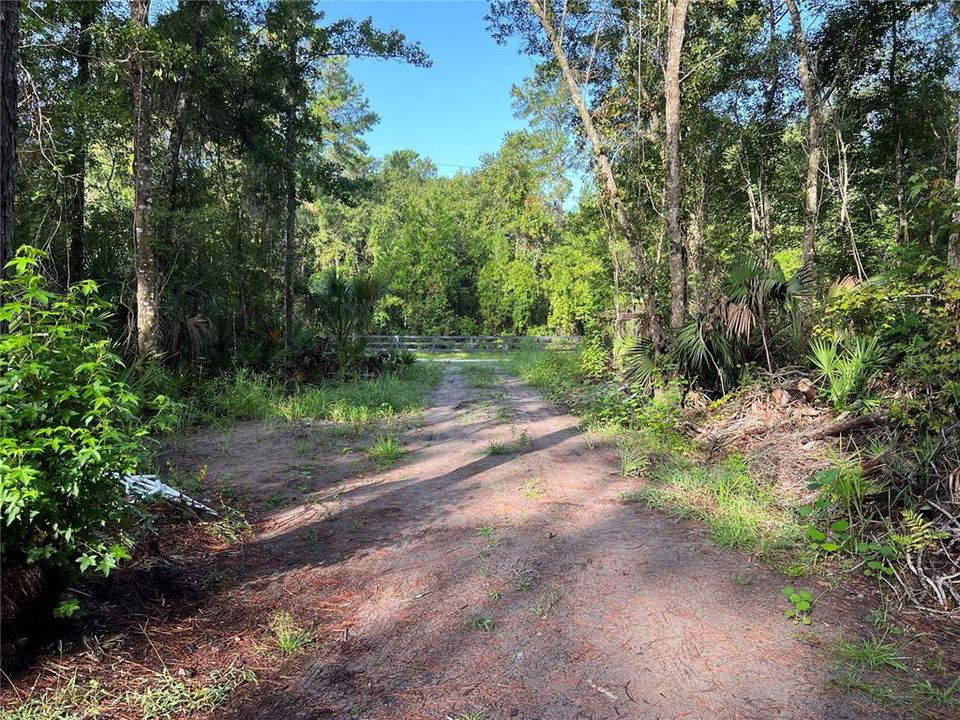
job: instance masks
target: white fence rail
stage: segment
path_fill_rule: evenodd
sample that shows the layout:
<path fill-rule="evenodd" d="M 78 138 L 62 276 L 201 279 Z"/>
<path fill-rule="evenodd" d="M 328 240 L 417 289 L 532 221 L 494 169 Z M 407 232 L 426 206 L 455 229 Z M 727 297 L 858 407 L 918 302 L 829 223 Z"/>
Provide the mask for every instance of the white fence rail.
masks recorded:
<path fill-rule="evenodd" d="M 479 336 L 369 335 L 365 336 L 369 349 L 378 350 L 394 349 L 436 353 L 459 352 L 471 353 L 478 352 L 508 352 L 533 347 L 563 351 L 573 351 L 579 347 L 580 336 Z"/>

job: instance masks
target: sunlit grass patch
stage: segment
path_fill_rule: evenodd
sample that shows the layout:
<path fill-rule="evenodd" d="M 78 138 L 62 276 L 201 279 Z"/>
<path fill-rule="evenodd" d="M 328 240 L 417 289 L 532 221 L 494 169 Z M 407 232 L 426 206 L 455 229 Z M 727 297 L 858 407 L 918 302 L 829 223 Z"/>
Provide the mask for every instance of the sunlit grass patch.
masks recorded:
<path fill-rule="evenodd" d="M 74 674 L 64 682 L 37 695 L 25 698 L 16 708 L 4 712 L 4 720 L 83 720 L 101 717 L 137 717 L 143 720 L 165 720 L 214 711 L 241 685 L 257 682 L 254 672 L 230 666 L 199 677 L 181 676 L 167 670 L 147 675 L 127 683 L 128 688 L 125 692 L 111 691 L 95 679 L 84 683 Z"/>
<path fill-rule="evenodd" d="M 485 451 L 488 456 L 496 456 L 514 453 L 519 451 L 527 447 L 533 442 L 529 432 L 525 429 L 519 432 L 515 425 L 511 429 L 511 438 L 509 441 L 499 440 L 490 441 L 487 445 Z"/>
<path fill-rule="evenodd" d="M 542 497 L 545 492 L 541 481 L 533 480 L 524 484 L 522 491 L 525 498 L 536 499 Z"/>
<path fill-rule="evenodd" d="M 495 387 L 497 383 L 499 375 L 496 368 L 493 364 L 464 364 L 461 368 L 471 386 L 480 389 L 487 389 Z"/>
<path fill-rule="evenodd" d="M 174 676 L 166 671 L 144 688 L 127 692 L 125 699 L 128 704 L 139 708 L 141 720 L 165 720 L 191 714 L 212 711 L 222 704 L 231 693 L 243 684 L 254 681 L 255 677 L 252 671 L 232 668 L 217 670 L 198 682 Z"/>
<path fill-rule="evenodd" d="M 651 506 L 665 509 L 681 517 L 701 520 L 707 523 L 714 541 L 721 545 L 748 551 L 761 552 L 793 546 L 801 536 L 801 530 L 791 512 L 779 506 L 769 486 L 750 474 L 742 457 L 732 456 L 718 465 L 703 467 L 690 462 L 679 461 L 659 467 L 651 471 L 651 484 L 635 491 L 623 499 L 632 502 L 643 501 Z"/>
<path fill-rule="evenodd" d="M 218 416 L 240 420 L 307 419 L 328 420 L 341 423 L 361 424 L 423 410 L 430 393 L 440 380 L 444 369 L 440 366 L 424 363 L 407 366 L 398 371 L 376 377 L 329 383 L 321 386 L 298 386 L 290 393 L 279 381 L 241 369 L 233 378 L 216 382 L 214 390 L 214 402 Z"/>
<path fill-rule="evenodd" d="M 394 435 L 385 435 L 380 437 L 366 449 L 369 456 L 377 460 L 381 466 L 386 466 L 394 464 L 408 454 L 408 451 L 403 445 L 399 438 Z"/>
<path fill-rule="evenodd" d="M 285 611 L 279 611 L 271 617 L 270 629 L 277 647 L 283 655 L 292 655 L 300 652 L 313 643 L 313 636 L 309 631 L 296 625 L 291 614 Z"/>

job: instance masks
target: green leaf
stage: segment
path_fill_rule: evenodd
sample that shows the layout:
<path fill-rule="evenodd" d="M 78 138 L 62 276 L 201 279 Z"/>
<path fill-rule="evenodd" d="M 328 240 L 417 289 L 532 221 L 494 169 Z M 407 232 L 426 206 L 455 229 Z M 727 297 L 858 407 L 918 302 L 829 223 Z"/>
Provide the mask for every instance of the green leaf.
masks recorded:
<path fill-rule="evenodd" d="M 849 529 L 850 525 L 848 521 L 844 520 L 839 520 L 831 524 L 831 530 L 838 532 L 844 532 Z"/>

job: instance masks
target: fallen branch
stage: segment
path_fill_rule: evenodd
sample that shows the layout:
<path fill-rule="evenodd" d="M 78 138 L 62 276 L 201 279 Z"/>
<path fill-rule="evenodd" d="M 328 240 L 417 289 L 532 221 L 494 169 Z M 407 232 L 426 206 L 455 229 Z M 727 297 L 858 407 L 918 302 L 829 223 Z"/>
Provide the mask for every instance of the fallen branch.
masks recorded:
<path fill-rule="evenodd" d="M 887 412 L 877 412 L 858 417 L 845 420 L 834 424 L 820 431 L 806 436 L 806 440 L 814 440 L 837 436 L 848 432 L 854 430 L 877 426 L 885 423 L 888 418 Z"/>

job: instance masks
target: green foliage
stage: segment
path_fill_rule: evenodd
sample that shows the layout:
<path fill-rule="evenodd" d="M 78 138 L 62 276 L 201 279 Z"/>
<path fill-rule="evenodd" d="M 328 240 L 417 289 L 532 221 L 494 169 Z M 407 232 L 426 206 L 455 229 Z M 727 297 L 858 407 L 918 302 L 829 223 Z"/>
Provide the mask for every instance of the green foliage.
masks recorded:
<path fill-rule="evenodd" d="M 292 655 L 300 653 L 313 643 L 313 635 L 307 630 L 296 625 L 291 614 L 286 611 L 279 611 L 272 616 L 270 623 L 270 630 L 277 647 L 282 655 Z"/>
<path fill-rule="evenodd" d="M 484 320 L 484 327 L 491 332 L 503 332 L 507 334 L 522 334 L 539 320 L 537 312 L 541 303 L 541 291 L 535 267 L 530 257 L 523 256 L 511 257 L 511 250 L 505 237 L 494 240 L 494 247 L 491 257 L 480 270 L 477 280 L 477 289 L 480 313 Z"/>
<path fill-rule="evenodd" d="M 786 616 L 794 621 L 794 623 L 808 625 L 812 624 L 811 614 L 815 603 L 813 595 L 809 590 L 799 590 L 790 586 L 786 586 L 781 589 L 783 594 L 792 606 L 785 611 Z"/>
<path fill-rule="evenodd" d="M 367 453 L 382 465 L 390 465 L 396 463 L 406 455 L 408 451 L 397 436 L 393 435 L 385 435 L 378 438 L 371 446 L 367 448 Z"/>
<path fill-rule="evenodd" d="M 904 552 L 919 552 L 936 546 L 938 541 L 949 537 L 949 533 L 935 529 L 934 523 L 913 510 L 908 508 L 903 511 L 902 516 L 905 532 L 901 533 L 893 532 L 890 537 L 894 544 Z"/>
<path fill-rule="evenodd" d="M 734 456 L 715 466 L 701 467 L 688 462 L 676 461 L 657 468 L 651 475 L 653 483 L 642 491 L 644 500 L 652 506 L 666 508 L 683 516 L 704 520 L 710 528 L 712 537 L 718 544 L 756 552 L 768 552 L 792 546 L 797 538 L 798 530 L 790 514 L 778 506 L 769 487 L 751 475 L 742 457 Z"/>
<path fill-rule="evenodd" d="M 370 379 L 360 379 L 328 384 L 322 386 L 294 385 L 292 391 L 268 376 L 243 370 L 231 377 L 225 376 L 213 382 L 207 411 L 211 418 L 244 420 L 299 419 L 309 418 L 354 423 L 366 423 L 377 419 L 393 417 L 423 408 L 432 389 L 439 381 L 443 369 L 432 363 L 415 363 Z"/>
<path fill-rule="evenodd" d="M 121 378 L 123 367 L 106 334 L 107 304 L 98 298 L 96 285 L 90 281 L 72 286 L 64 295 L 48 290 L 40 273 L 41 252 L 23 246 L 9 266 L 13 277 L 0 282 L 0 322 L 8 328 L 0 337 L 0 517 L 3 524 L 3 562 L 43 563 L 69 571 L 93 569 L 107 575 L 127 554 L 122 534 L 131 506 L 124 498 L 119 476 L 137 472 L 144 458 L 143 443 L 151 431 L 162 428 L 168 403 L 162 396 L 145 403 Z"/>
<path fill-rule="evenodd" d="M 826 383 L 830 402 L 836 409 L 843 409 L 849 406 L 851 399 L 859 397 L 867 384 L 882 366 L 884 360 L 876 337 L 863 337 L 853 336 L 826 341 L 818 339 L 811 342 L 811 360 Z"/>
<path fill-rule="evenodd" d="M 881 639 L 871 637 L 866 640 L 858 642 L 849 641 L 843 638 L 838 639 L 834 647 L 835 654 L 858 670 L 876 671 L 887 668 L 903 672 L 909 671 L 900 652 L 897 648 Z"/>
<path fill-rule="evenodd" d="M 578 370 L 577 377 L 584 380 L 598 380 L 603 378 L 608 374 L 609 354 L 600 337 L 593 336 L 583 342 L 579 348 L 578 357 Z"/>
<path fill-rule="evenodd" d="M 362 358 L 365 347 L 361 336 L 370 332 L 377 306 L 386 291 L 383 284 L 376 276 L 364 275 L 344 277 L 334 268 L 315 278 L 310 288 L 309 303 L 316 314 L 322 329 L 327 332 L 342 371 L 347 370 Z"/>

